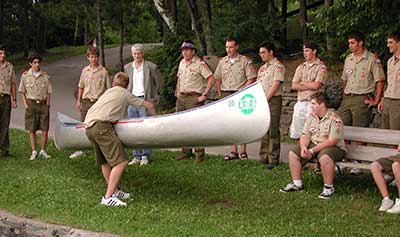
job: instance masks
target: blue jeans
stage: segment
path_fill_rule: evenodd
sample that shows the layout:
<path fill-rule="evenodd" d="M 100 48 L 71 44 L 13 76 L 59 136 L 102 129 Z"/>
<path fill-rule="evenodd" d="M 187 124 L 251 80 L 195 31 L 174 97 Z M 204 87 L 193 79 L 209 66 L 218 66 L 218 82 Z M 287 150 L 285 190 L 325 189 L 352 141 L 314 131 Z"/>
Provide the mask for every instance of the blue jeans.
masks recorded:
<path fill-rule="evenodd" d="M 131 105 L 129 105 L 128 110 L 128 117 L 131 118 L 147 117 L 147 112 L 145 107 L 139 107 L 137 108 Z M 132 150 L 132 156 L 137 159 L 141 160 L 142 155 L 143 156 L 147 156 L 149 159 L 152 153 L 152 150 L 148 148 L 145 149 L 140 149 Z"/>

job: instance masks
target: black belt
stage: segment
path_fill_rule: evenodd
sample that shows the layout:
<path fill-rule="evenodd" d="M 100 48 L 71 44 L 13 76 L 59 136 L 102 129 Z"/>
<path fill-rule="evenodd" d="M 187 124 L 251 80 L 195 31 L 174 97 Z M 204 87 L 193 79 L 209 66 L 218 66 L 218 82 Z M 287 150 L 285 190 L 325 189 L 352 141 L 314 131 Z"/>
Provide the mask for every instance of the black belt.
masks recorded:
<path fill-rule="evenodd" d="M 143 95 L 141 96 L 135 96 L 139 98 L 144 98 L 146 96 Z"/>
<path fill-rule="evenodd" d="M 234 93 L 238 91 L 232 90 L 223 90 L 225 91 L 221 91 L 223 92 L 230 93 Z"/>
<path fill-rule="evenodd" d="M 180 92 L 181 95 L 188 96 L 194 96 L 198 97 L 202 94 L 195 92 Z"/>
<path fill-rule="evenodd" d="M 11 96 L 9 94 L 1 93 L 0 92 L 0 97 L 9 96 Z"/>
<path fill-rule="evenodd" d="M 85 98 L 83 100 L 89 101 L 89 102 L 93 103 L 97 101 L 97 99 L 93 99 Z"/>
<path fill-rule="evenodd" d="M 29 99 L 27 100 L 33 102 L 31 103 L 42 104 L 46 104 L 46 100 L 41 100 Z"/>
<path fill-rule="evenodd" d="M 371 93 L 361 94 L 351 93 L 347 93 L 349 94 L 345 94 L 345 96 L 371 96 Z"/>

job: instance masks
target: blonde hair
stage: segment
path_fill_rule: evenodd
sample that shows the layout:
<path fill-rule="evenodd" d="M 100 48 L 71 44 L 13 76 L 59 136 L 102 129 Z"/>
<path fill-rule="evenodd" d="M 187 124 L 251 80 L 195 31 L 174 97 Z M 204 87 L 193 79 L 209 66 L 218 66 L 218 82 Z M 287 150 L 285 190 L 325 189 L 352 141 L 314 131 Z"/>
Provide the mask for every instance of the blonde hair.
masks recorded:
<path fill-rule="evenodd" d="M 118 72 L 114 77 L 113 81 L 115 85 L 120 86 L 126 88 L 127 88 L 129 83 L 129 79 L 128 75 L 122 72 Z"/>

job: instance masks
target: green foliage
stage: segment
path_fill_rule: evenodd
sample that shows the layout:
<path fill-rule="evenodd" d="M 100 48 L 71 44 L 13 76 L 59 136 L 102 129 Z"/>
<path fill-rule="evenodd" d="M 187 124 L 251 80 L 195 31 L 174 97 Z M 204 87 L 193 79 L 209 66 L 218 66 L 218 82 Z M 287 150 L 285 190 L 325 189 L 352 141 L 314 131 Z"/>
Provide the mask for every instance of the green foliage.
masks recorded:
<path fill-rule="evenodd" d="M 333 14 L 332 30 L 331 34 L 334 40 L 335 44 L 333 55 L 340 55 L 343 57 L 347 47 L 347 37 L 349 33 L 356 30 L 363 32 L 366 36 L 365 46 L 371 51 L 382 55 L 386 48 L 386 38 L 389 32 L 397 31 L 400 27 L 400 16 L 397 12 L 400 7 L 400 1 L 384 0 L 335 0 L 333 8 L 329 9 L 323 8 L 317 11 L 316 19 L 310 24 L 312 30 L 321 35 L 325 35 L 326 33 L 325 26 L 326 18 L 329 14 Z"/>
<path fill-rule="evenodd" d="M 266 170 L 265 166 L 255 161 L 235 161 L 225 162 L 221 156 L 208 156 L 205 162 L 200 165 L 189 159 L 177 162 L 173 159 L 177 152 L 155 150 L 154 161 L 145 167 L 129 166 L 123 176 L 121 184 L 122 188 L 133 195 L 126 208 L 112 208 L 99 205 L 100 199 L 106 188 L 100 169 L 95 163 L 92 151 L 88 151 L 84 157 L 73 160 L 67 158 L 71 151 L 57 151 L 50 140 L 49 152 L 53 158 L 45 160 L 28 161 L 29 151 L 28 133 L 11 129 L 11 152 L 16 157 L 8 159 L 0 159 L 1 178 L 0 183 L 0 208 L 21 215 L 53 223 L 58 223 L 80 228 L 114 233 L 126 236 L 342 236 L 398 236 L 398 216 L 379 212 L 380 196 L 370 175 L 356 176 L 338 176 L 335 181 L 336 195 L 329 201 L 318 199 L 322 184 L 322 176 L 314 176 L 310 170 L 304 170 L 305 191 L 298 193 L 283 194 L 277 190 L 286 185 L 290 178 L 287 165 L 282 165 L 272 170 Z"/>

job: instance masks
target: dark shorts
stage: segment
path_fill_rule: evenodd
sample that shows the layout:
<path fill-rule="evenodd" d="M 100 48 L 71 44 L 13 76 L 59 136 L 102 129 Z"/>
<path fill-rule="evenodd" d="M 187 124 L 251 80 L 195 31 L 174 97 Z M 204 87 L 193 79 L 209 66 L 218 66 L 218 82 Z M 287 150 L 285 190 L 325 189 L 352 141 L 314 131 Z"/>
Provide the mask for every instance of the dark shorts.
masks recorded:
<path fill-rule="evenodd" d="M 299 145 L 298 145 L 290 151 L 294 152 L 297 155 L 301 162 L 303 166 L 314 159 L 315 158 L 319 159 L 318 160 L 324 155 L 328 155 L 334 162 L 339 161 L 340 161 L 344 158 L 345 152 L 345 151 L 336 146 L 326 148 L 317 153 L 309 160 L 300 157 L 301 150 Z M 316 145 L 310 144 L 308 148 L 311 148 L 315 146 Z"/>
<path fill-rule="evenodd" d="M 81 111 L 80 109 L 81 117 L 81 121 L 83 122 L 85 120 L 88 110 L 94 105 L 96 101 L 92 101 L 88 99 L 82 99 L 81 102 Z"/>
<path fill-rule="evenodd" d="M 400 164 L 400 154 L 398 155 L 392 156 L 378 159 L 377 162 L 382 166 L 385 173 L 393 175 L 392 164 L 395 162 L 399 162 Z"/>
<path fill-rule="evenodd" d="M 48 131 L 49 129 L 49 120 L 50 116 L 49 112 L 49 108 L 46 104 L 46 101 L 43 101 L 27 99 L 28 107 L 26 110 L 25 115 L 25 129 L 29 131 L 34 132 L 38 130 L 44 131 Z"/>
<path fill-rule="evenodd" d="M 238 92 L 236 91 L 221 91 L 221 98 L 220 96 L 221 99 L 226 97 L 232 94 Z"/>
<path fill-rule="evenodd" d="M 128 160 L 128 159 L 125 153 L 124 148 L 113 128 L 113 124 L 110 122 L 97 121 L 92 127 L 86 129 L 86 134 L 90 141 L 94 149 L 96 158 L 98 164 L 101 165 L 108 163 L 110 167 L 114 167 L 120 163 Z"/>

